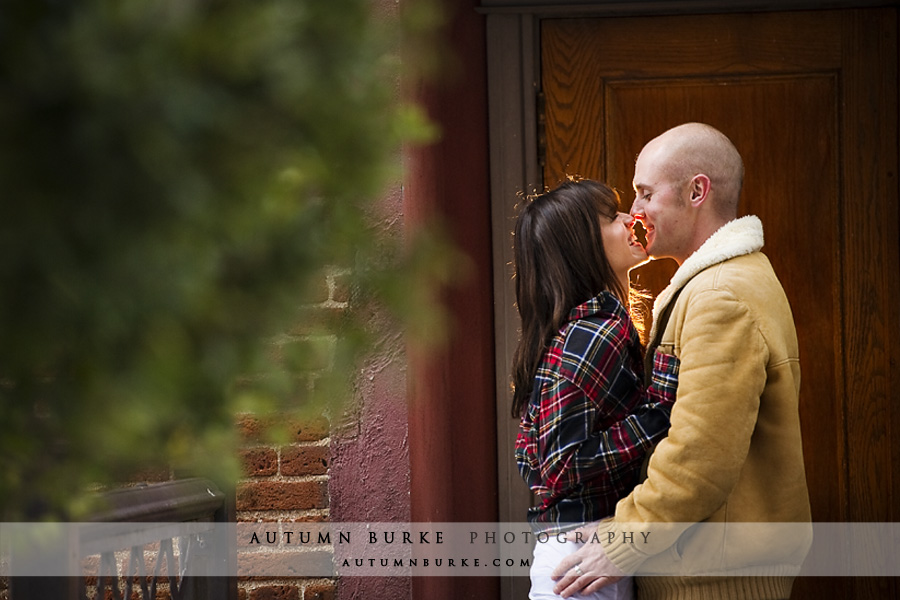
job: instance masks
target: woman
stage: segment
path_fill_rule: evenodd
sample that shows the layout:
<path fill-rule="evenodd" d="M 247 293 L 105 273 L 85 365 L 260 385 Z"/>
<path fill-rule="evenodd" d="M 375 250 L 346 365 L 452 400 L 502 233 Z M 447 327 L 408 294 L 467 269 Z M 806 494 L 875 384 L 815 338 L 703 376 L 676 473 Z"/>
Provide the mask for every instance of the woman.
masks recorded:
<path fill-rule="evenodd" d="M 647 260 L 646 250 L 635 239 L 630 215 L 618 212 L 619 195 L 606 185 L 589 180 L 571 180 L 527 203 L 518 219 L 515 232 L 516 297 L 522 325 L 522 336 L 513 361 L 513 415 L 522 418 L 515 451 L 519 470 L 539 502 L 527 515 L 535 531 L 553 533 L 573 529 L 611 515 L 617 502 L 637 484 L 645 453 L 666 434 L 677 380 L 677 358 L 660 358 L 654 369 L 650 387 L 645 389 L 642 352 L 638 333 L 628 313 L 628 270 Z M 531 599 L 556 598 L 550 574 L 562 557 L 580 547 L 574 541 L 556 544 L 557 536 L 538 536 L 531 572 Z M 592 598 L 633 598 L 631 578 L 597 592 Z"/>

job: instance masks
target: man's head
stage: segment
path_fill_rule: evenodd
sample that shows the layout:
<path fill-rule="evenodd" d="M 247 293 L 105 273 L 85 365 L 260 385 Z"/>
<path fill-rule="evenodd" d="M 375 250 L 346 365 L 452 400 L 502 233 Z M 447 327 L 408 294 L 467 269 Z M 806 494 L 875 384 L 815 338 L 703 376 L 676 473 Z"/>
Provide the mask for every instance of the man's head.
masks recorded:
<path fill-rule="evenodd" d="M 736 148 L 726 136 L 711 126 L 699 123 L 687 123 L 668 130 L 647 144 L 638 157 L 635 167 L 634 186 L 636 197 L 630 214 L 642 222 L 647 231 L 647 251 L 653 257 L 672 257 L 680 264 L 695 251 L 720 227 L 737 216 L 737 209 L 743 178 L 743 162 Z"/>

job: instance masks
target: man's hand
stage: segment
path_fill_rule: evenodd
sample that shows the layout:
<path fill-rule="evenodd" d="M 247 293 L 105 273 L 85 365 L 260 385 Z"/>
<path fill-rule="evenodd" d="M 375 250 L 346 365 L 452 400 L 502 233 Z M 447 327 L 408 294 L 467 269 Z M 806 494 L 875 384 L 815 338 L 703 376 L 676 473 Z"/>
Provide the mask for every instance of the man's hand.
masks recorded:
<path fill-rule="evenodd" d="M 608 559 L 601 545 L 588 543 L 577 551 L 564 558 L 553 572 L 551 578 L 557 582 L 553 591 L 564 598 L 568 598 L 577 593 L 590 594 L 622 579 L 626 575 Z M 589 538 L 595 532 L 596 526 L 590 526 L 579 530 L 583 537 Z"/>

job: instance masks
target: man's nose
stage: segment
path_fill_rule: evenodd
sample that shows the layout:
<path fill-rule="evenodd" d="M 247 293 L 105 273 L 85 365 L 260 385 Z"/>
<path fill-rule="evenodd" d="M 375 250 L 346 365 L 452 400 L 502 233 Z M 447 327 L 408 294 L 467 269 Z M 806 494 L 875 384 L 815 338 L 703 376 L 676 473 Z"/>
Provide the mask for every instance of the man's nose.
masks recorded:
<path fill-rule="evenodd" d="M 635 199 L 628 214 L 632 217 L 632 220 L 641 218 L 643 215 L 642 204 L 639 199 Z"/>

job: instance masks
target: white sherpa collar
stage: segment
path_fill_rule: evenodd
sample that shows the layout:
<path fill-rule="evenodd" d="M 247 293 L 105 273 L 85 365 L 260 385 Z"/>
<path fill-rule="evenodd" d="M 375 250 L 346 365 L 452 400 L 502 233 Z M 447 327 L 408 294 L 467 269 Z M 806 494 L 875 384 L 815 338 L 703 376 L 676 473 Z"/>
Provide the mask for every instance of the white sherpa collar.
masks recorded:
<path fill-rule="evenodd" d="M 763 247 L 764 241 L 762 222 L 755 216 L 749 215 L 728 222 L 719 229 L 677 269 L 668 286 L 662 291 L 654 302 L 653 315 L 653 323 L 650 340 L 656 339 L 658 317 L 679 290 L 698 273 L 709 267 L 735 257 L 759 251 Z"/>

